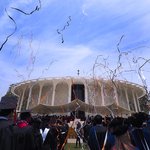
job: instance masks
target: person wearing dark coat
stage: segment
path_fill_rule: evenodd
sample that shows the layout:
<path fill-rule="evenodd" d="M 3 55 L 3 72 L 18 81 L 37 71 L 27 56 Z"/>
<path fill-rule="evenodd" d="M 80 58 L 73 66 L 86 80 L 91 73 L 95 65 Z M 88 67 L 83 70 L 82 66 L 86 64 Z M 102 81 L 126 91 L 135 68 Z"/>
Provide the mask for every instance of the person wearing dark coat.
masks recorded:
<path fill-rule="evenodd" d="M 111 148 L 111 150 L 139 150 L 138 148 L 134 146 L 131 142 L 131 139 L 128 131 L 129 129 L 130 123 L 127 121 L 129 120 L 121 117 L 117 117 L 113 119 L 110 124 L 109 127 L 111 131 L 112 135 L 114 135 L 115 139 L 114 138 L 114 143 Z"/>
<path fill-rule="evenodd" d="M 132 116 L 132 120 L 131 123 L 133 127 L 132 126 L 132 130 L 130 130 L 131 141 L 133 145 L 137 147 L 141 150 L 150 150 L 150 132 L 146 127 L 142 127 L 143 123 L 144 122 L 146 121 L 148 116 L 143 112 L 138 112 L 140 113 L 136 113 Z"/>
<path fill-rule="evenodd" d="M 89 121 L 87 121 L 87 122 L 83 128 L 84 136 L 84 142 L 87 143 L 89 137 L 89 133 L 92 126 L 91 122 Z"/>
<path fill-rule="evenodd" d="M 5 96 L 1 98 L 0 107 L 0 150 L 14 150 L 13 147 L 14 149 L 13 129 L 14 125 L 13 118 L 13 113 L 16 108 L 17 104 L 17 97 L 12 95 L 9 95 Z"/>
<path fill-rule="evenodd" d="M 60 150 L 64 150 L 65 144 L 66 146 L 67 138 L 66 140 L 69 127 L 68 124 L 61 121 L 62 120 L 57 120 L 57 129 L 58 133 L 57 144 L 57 149 Z"/>
<path fill-rule="evenodd" d="M 35 145 L 35 150 L 42 150 L 42 146 L 43 142 L 42 136 L 40 132 L 41 122 L 42 122 L 40 118 L 36 117 L 37 118 L 33 118 L 31 123 L 33 128 L 34 141 Z"/>
<path fill-rule="evenodd" d="M 81 132 L 80 134 L 81 130 L 80 132 L 81 128 L 81 124 L 78 120 L 76 127 L 76 129 L 75 129 L 77 134 L 76 141 L 76 147 L 78 147 L 78 144 L 80 148 L 81 146 L 81 142 L 80 137 L 81 139 Z"/>
<path fill-rule="evenodd" d="M 42 150 L 57 150 L 57 144 L 58 140 L 57 142 L 58 133 L 57 128 L 53 126 L 49 126 L 49 119 L 48 121 L 45 117 L 42 123 L 42 128 L 40 130 L 41 133 L 43 138 L 43 143 Z"/>
<path fill-rule="evenodd" d="M 100 150 L 102 149 L 105 137 L 106 131 L 107 130 L 105 126 L 104 128 L 102 125 L 102 116 L 98 115 L 97 114 L 94 118 L 94 125 L 90 130 L 88 142 L 88 144 L 91 150 Z"/>
<path fill-rule="evenodd" d="M 43 142 L 43 146 L 42 150 L 57 150 L 57 141 L 58 143 L 57 139 L 58 133 L 56 128 L 54 127 L 49 127 L 49 130 L 45 139 Z"/>
<path fill-rule="evenodd" d="M 111 150 L 110 149 L 109 147 L 107 146 L 112 144 L 111 143 L 110 144 L 108 140 L 109 138 L 109 131 L 108 133 L 107 128 L 102 125 L 102 119 L 103 119 L 101 115 L 96 115 L 94 118 L 93 128 L 92 126 L 89 133 L 88 144 L 90 148 L 90 150 L 101 150 L 103 148 Z M 105 143 L 104 141 L 106 140 L 106 144 L 103 143 Z M 104 138 L 108 137 L 107 138 L 107 139 Z"/>
<path fill-rule="evenodd" d="M 14 143 L 15 149 L 16 150 L 35 150 L 36 145 L 35 147 L 35 145 L 34 134 L 32 126 L 31 126 L 29 121 L 31 120 L 31 116 L 30 112 L 25 111 L 27 112 L 22 112 L 20 115 L 20 119 L 17 123 L 17 126 L 14 127 L 14 136 L 13 136 L 15 144 Z"/>

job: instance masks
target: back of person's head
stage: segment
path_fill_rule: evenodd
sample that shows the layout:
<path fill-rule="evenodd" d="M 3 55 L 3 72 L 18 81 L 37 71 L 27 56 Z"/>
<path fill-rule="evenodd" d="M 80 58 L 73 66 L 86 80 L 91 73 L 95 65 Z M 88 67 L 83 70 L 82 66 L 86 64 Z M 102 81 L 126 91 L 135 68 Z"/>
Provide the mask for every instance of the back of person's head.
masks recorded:
<path fill-rule="evenodd" d="M 34 129 L 40 129 L 41 125 L 42 122 L 40 118 L 36 117 L 37 118 L 32 118 L 32 122 L 31 123 Z"/>
<path fill-rule="evenodd" d="M 115 118 L 111 121 L 111 122 L 109 126 L 109 128 L 113 129 L 112 130 L 112 133 L 116 136 L 120 136 L 126 133 L 129 127 L 129 125 L 127 121 L 123 118 L 119 117 Z"/>
<path fill-rule="evenodd" d="M 93 120 L 94 125 L 101 124 L 102 124 L 102 119 L 103 119 L 101 115 L 96 115 Z"/>
<path fill-rule="evenodd" d="M 20 113 L 20 119 L 22 120 L 26 120 L 24 121 L 30 122 L 31 120 L 31 112 L 29 111 L 25 111 Z"/>
<path fill-rule="evenodd" d="M 50 119 L 46 116 L 42 118 L 41 128 L 44 129 L 48 127 L 50 122 Z M 57 123 L 57 119 L 56 121 L 53 117 L 52 119 L 52 123 L 51 121 L 52 124 Z"/>
<path fill-rule="evenodd" d="M 111 122 L 112 118 L 107 116 L 105 118 L 105 122 L 106 126 L 110 126 L 109 125 Z"/>
<path fill-rule="evenodd" d="M 134 127 L 138 127 L 138 128 L 142 127 L 143 123 L 147 120 L 148 116 L 147 114 L 143 112 L 138 112 L 140 113 L 136 113 L 132 115 L 132 118 L 131 123 L 133 126 Z"/>
<path fill-rule="evenodd" d="M 56 122 L 58 125 L 63 125 L 63 123 L 61 119 L 57 119 Z"/>

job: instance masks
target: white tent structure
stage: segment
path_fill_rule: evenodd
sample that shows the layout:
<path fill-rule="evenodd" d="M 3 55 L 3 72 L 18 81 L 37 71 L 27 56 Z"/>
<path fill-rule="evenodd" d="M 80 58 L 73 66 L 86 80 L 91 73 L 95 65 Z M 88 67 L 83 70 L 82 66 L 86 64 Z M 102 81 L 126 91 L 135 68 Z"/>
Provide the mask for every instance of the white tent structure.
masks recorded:
<path fill-rule="evenodd" d="M 83 111 L 88 114 L 90 113 L 93 114 L 99 113 L 104 115 L 113 114 L 129 114 L 133 112 L 137 112 L 140 111 L 140 105 L 138 100 L 141 96 L 145 95 L 145 91 L 143 87 L 139 85 L 125 81 L 121 81 L 117 80 L 112 83 L 110 80 L 88 78 L 82 77 L 63 77 L 61 78 L 49 78 L 33 80 L 26 81 L 12 85 L 11 90 L 15 95 L 19 96 L 18 111 L 26 110 L 27 109 L 31 109 L 35 113 L 45 114 L 68 113 L 74 111 Z"/>

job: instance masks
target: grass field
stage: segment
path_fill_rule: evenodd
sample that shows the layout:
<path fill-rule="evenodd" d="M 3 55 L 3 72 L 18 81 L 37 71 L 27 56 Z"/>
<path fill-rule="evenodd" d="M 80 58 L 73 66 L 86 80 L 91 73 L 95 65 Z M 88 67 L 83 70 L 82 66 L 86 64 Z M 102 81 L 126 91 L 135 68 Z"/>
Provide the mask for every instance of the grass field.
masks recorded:
<path fill-rule="evenodd" d="M 79 148 L 78 146 L 76 149 L 75 144 L 76 143 L 67 143 L 65 147 L 65 150 L 88 150 L 88 149 L 85 145 Z"/>

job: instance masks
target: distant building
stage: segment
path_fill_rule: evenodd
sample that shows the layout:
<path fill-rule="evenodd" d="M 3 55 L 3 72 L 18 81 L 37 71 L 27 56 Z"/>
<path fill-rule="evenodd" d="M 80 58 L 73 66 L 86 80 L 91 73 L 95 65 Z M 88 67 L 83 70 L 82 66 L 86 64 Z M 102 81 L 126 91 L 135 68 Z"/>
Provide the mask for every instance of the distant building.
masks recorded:
<path fill-rule="evenodd" d="M 44 114 L 45 113 L 50 114 L 63 113 L 78 112 L 77 114 L 79 115 L 101 113 L 102 115 L 115 114 L 129 114 L 129 113 L 141 111 L 139 100 L 139 98 L 145 95 L 145 91 L 143 87 L 139 85 L 129 82 L 116 80 L 118 81 L 105 80 L 100 78 L 98 79 L 89 78 L 81 77 L 62 77 L 58 78 L 47 78 L 34 80 L 30 80 L 15 84 L 11 85 L 11 92 L 19 96 L 20 97 L 17 110 L 19 111 L 27 109 L 32 109 L 36 113 L 40 113 Z"/>

